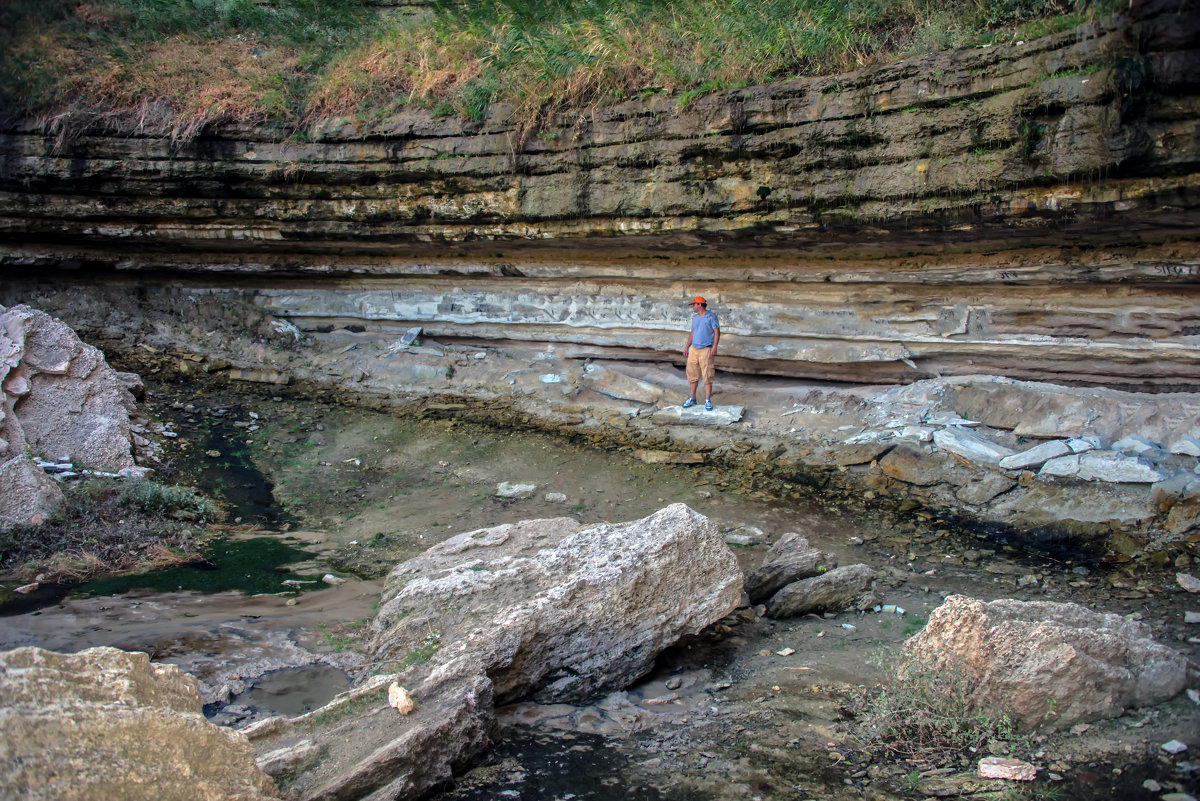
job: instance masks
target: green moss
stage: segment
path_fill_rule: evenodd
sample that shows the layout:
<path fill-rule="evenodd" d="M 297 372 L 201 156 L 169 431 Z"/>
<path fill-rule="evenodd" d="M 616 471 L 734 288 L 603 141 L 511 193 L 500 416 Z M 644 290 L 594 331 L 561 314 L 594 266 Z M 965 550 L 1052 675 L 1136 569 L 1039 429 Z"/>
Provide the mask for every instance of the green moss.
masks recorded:
<path fill-rule="evenodd" d="M 210 544 L 203 550 L 204 560 L 162 570 L 89 582 L 80 588 L 80 593 L 95 595 L 115 595 L 135 589 L 147 589 L 165 592 L 184 591 L 213 592 L 238 591 L 247 594 L 275 593 L 298 589 L 316 590 L 326 587 L 317 574 L 296 574 L 286 570 L 286 565 L 309 559 L 313 555 L 271 537 L 258 537 L 244 540 L 221 539 Z M 284 579 L 308 582 L 300 585 L 283 585 Z"/>

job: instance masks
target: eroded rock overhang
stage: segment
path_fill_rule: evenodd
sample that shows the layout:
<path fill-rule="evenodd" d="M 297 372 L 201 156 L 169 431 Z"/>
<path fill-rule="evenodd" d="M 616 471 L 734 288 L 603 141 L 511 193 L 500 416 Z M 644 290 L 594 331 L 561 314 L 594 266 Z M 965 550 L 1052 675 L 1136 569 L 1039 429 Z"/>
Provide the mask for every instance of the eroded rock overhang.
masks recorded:
<path fill-rule="evenodd" d="M 703 294 L 723 321 L 723 370 L 864 382 L 906 381 L 943 375 L 981 374 L 1160 391 L 1200 387 L 1200 98 L 1197 94 L 1200 22 L 1194 3 L 1157 1 L 1038 40 L 934 54 L 850 73 L 711 94 L 684 110 L 665 97 L 559 115 L 530 140 L 518 142 L 518 121 L 503 107 L 474 124 L 413 110 L 367 126 L 331 120 L 298 138 L 271 129 L 217 129 L 186 143 L 99 130 L 62 142 L 29 123 L 0 134 L 0 266 L 7 280 L 110 281 L 246 289 L 264 309 L 309 331 L 352 326 L 387 331 L 418 326 L 447 341 L 557 343 L 574 355 L 675 360 L 692 295 Z"/>

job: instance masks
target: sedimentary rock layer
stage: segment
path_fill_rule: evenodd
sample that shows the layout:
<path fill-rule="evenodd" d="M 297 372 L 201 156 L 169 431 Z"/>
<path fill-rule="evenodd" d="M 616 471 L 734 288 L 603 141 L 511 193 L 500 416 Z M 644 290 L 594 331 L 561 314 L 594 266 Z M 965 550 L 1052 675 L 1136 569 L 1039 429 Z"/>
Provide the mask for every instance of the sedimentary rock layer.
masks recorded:
<path fill-rule="evenodd" d="M 677 350 L 688 297 L 703 293 L 722 319 L 724 369 L 859 381 L 903 381 L 943 374 L 982 373 L 1159 390 L 1200 387 L 1200 101 L 1194 76 L 1200 72 L 1196 3 L 1158 0 L 1034 41 L 932 54 L 848 73 L 715 93 L 684 109 L 665 96 L 557 116 L 527 139 L 509 109 L 497 108 L 477 123 L 412 110 L 370 125 L 332 119 L 295 138 L 276 130 L 214 130 L 188 143 L 94 130 L 66 143 L 44 135 L 32 124 L 0 133 L 0 268 L 9 276 L 101 277 L 132 270 L 143 284 L 188 278 L 194 287 L 243 285 L 271 311 L 309 329 L 353 324 L 373 328 L 423 326 L 436 337 L 558 343 L 595 353 L 648 358 Z"/>

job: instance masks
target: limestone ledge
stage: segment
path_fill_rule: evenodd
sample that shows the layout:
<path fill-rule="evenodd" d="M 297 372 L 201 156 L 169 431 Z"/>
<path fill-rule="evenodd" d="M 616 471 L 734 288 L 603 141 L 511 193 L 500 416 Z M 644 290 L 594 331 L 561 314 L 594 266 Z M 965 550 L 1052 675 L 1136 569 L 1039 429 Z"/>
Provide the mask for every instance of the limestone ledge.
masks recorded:
<path fill-rule="evenodd" d="M 349 351 L 331 349 L 296 376 L 301 382 L 339 383 L 338 375 L 356 374 L 355 391 L 385 404 L 424 406 L 450 397 L 459 402 L 449 413 L 561 431 L 598 441 L 626 443 L 661 461 L 663 450 L 688 456 L 687 462 L 723 465 L 783 487 L 794 484 L 865 491 L 885 503 L 908 502 L 967 520 L 1023 531 L 1054 531 L 1085 541 L 1112 537 L 1130 551 L 1154 551 L 1186 538 L 1200 526 L 1200 477 L 1194 452 L 1200 445 L 1200 395 L 1189 393 L 1154 395 L 1068 387 L 985 376 L 927 380 L 906 387 L 869 391 L 800 386 L 783 390 L 730 379 L 728 388 L 718 379 L 718 407 L 710 413 L 677 407 L 687 391 L 683 377 L 673 371 L 631 363 L 596 363 L 561 356 L 556 350 L 448 348 L 436 357 L 364 343 Z M 1088 450 L 1107 459 L 1106 472 L 1055 469 L 1051 459 L 1016 469 L 1001 468 L 1000 459 L 1047 442 L 1075 441 L 1089 436 Z M 1154 444 L 1149 448 L 1129 444 L 1132 436 Z M 659 388 L 655 398 L 643 396 L 646 386 Z"/>
<path fill-rule="evenodd" d="M 0 286 L 0 304 L 11 291 L 72 326 L 83 337 L 146 378 L 190 378 L 257 385 L 271 392 L 302 392 L 328 400 L 431 415 L 463 416 L 505 426 L 527 426 L 639 451 L 649 460 L 725 466 L 733 482 L 785 494 L 814 488 L 872 502 L 904 504 L 1024 533 L 1048 530 L 1083 539 L 1112 539 L 1126 551 L 1155 550 L 1195 536 L 1200 510 L 1200 392 L 1142 393 L 978 374 L 922 380 L 905 385 L 842 385 L 741 375 L 718 368 L 715 402 L 721 413 L 678 409 L 688 390 L 681 363 L 682 328 L 668 335 L 677 359 L 630 361 L 588 345 L 440 339 L 418 328 L 392 331 L 342 326 L 302 331 L 263 309 L 244 290 L 197 292 L 131 287 L 32 288 Z"/>

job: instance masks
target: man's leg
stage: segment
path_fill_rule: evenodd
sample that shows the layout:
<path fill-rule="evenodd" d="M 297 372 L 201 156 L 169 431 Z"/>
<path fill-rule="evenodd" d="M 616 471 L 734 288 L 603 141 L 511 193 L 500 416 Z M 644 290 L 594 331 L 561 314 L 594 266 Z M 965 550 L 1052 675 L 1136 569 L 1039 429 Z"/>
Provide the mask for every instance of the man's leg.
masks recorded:
<path fill-rule="evenodd" d="M 697 387 L 702 377 L 701 363 L 698 360 L 698 351 L 694 348 L 689 350 L 685 366 L 686 375 L 689 383 L 689 397 L 685 402 L 685 406 L 690 406 L 695 404 Z"/>
<path fill-rule="evenodd" d="M 710 400 L 712 393 L 712 388 L 714 376 L 714 368 L 711 349 L 704 349 L 699 365 L 705 390 L 705 401 Z"/>

